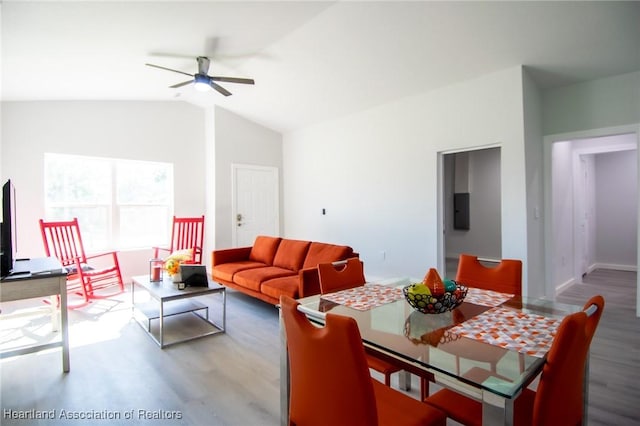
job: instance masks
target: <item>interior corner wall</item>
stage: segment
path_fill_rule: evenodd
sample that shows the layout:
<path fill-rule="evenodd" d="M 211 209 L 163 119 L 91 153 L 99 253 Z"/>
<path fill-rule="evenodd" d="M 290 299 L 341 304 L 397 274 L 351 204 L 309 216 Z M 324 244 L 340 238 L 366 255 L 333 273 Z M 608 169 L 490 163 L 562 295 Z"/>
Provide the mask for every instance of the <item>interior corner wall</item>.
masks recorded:
<path fill-rule="evenodd" d="M 383 277 L 400 276 L 422 277 L 427 269 L 439 265 L 438 229 L 439 153 L 488 146 L 500 145 L 502 160 L 502 246 L 504 255 L 521 259 L 526 257 L 526 186 L 522 114 L 522 67 L 515 67 L 437 90 L 408 97 L 332 121 L 306 128 L 284 135 L 285 227 L 290 237 L 348 244 L 361 254 L 367 275 Z"/>
<path fill-rule="evenodd" d="M 214 107 L 214 142 L 215 216 L 215 237 L 214 248 L 225 248 L 232 247 L 233 238 L 232 231 L 235 226 L 232 216 L 232 164 L 242 164 L 275 167 L 280 171 L 280 209 L 282 213 L 283 206 L 282 171 L 283 167 L 282 142 L 282 134 L 267 128 L 220 107 Z M 283 214 L 280 214 L 280 230 L 284 229 L 283 224 Z"/>
<path fill-rule="evenodd" d="M 205 166 L 205 220 L 205 229 L 203 253 L 203 262 L 209 269 L 211 265 L 211 258 L 210 254 L 215 245 L 216 231 L 216 209 L 215 164 L 215 107 L 205 108 L 205 138 L 204 142 L 205 146 L 204 150 Z"/>
<path fill-rule="evenodd" d="M 16 188 L 18 217 L 17 224 L 19 257 L 36 257 L 45 255 L 37 221 L 44 216 L 43 157 L 46 152 L 138 160 L 169 162 L 174 164 L 175 194 L 175 212 L 179 215 L 202 214 L 205 209 L 204 114 L 201 108 L 181 102 L 101 101 L 31 101 L 27 102 L 2 102 L 1 168 L 3 180 L 11 178 Z M 123 251 L 119 257 L 124 276 L 147 273 L 151 249 Z"/>

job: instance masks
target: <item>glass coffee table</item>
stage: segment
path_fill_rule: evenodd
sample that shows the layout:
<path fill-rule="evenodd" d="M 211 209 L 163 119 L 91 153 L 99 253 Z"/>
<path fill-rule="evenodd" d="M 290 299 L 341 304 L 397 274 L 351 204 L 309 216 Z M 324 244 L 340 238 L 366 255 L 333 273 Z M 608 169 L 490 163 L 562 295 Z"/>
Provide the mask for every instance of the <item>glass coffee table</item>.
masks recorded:
<path fill-rule="evenodd" d="M 196 287 L 188 286 L 180 291 L 170 278 L 166 277 L 160 282 L 151 282 L 149 275 L 132 277 L 131 293 L 132 297 L 132 316 L 161 348 L 215 334 L 225 332 L 226 314 L 226 288 L 208 279 L 208 287 Z M 167 342 L 165 338 L 166 327 L 165 322 L 166 317 L 188 315 L 198 318 L 207 324 L 206 331 L 184 337 Z M 220 294 L 222 298 L 222 323 L 215 323 L 209 317 L 209 306 L 200 302 L 195 298 L 211 294 Z M 135 287 L 143 288 L 152 300 L 146 303 L 136 303 L 135 297 L 136 293 Z M 158 321 L 157 331 L 152 330 L 152 323 L 154 319 Z M 146 324 L 139 319 L 140 315 L 145 318 Z"/>

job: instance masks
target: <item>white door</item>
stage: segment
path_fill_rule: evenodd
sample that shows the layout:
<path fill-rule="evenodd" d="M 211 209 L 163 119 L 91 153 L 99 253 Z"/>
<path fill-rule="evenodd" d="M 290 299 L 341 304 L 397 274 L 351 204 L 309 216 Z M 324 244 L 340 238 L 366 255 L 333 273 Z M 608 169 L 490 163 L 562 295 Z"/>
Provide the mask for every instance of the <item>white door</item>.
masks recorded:
<path fill-rule="evenodd" d="M 279 186 L 278 169 L 273 167 L 233 164 L 232 169 L 232 228 L 233 243 L 235 247 L 243 247 L 252 245 L 257 235 L 264 235 L 279 236 Z"/>

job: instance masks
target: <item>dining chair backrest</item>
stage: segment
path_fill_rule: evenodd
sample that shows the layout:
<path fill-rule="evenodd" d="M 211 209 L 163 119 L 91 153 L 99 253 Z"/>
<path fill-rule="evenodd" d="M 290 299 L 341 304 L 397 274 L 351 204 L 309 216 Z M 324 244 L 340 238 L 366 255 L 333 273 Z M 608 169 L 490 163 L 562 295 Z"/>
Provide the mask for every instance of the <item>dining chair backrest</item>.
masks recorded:
<path fill-rule="evenodd" d="M 322 263 L 317 265 L 321 294 L 330 293 L 362 286 L 366 283 L 363 263 L 359 258 L 355 257 L 343 261 L 328 263 Z M 391 375 L 401 370 L 399 366 L 371 353 L 367 353 L 366 356 L 368 366 L 373 369 L 384 375 L 384 381 L 387 386 L 391 386 Z"/>
<path fill-rule="evenodd" d="M 588 315 L 589 319 L 586 326 L 586 333 L 590 344 L 592 339 L 595 334 L 596 329 L 602 315 L 605 303 L 603 296 L 599 295 L 595 295 L 588 300 L 583 307 L 583 311 Z"/>
<path fill-rule="evenodd" d="M 330 263 L 322 263 L 317 266 L 320 284 L 321 294 L 329 293 L 352 288 L 364 285 L 366 281 L 364 274 L 364 269 L 362 261 L 358 258 L 350 258 L 345 261 Z"/>
<path fill-rule="evenodd" d="M 503 259 L 494 267 L 490 267 L 484 266 L 476 256 L 465 254 L 461 254 L 459 257 L 458 267 L 456 277 L 457 282 L 466 286 L 516 295 L 522 295 L 522 261 L 514 259 Z"/>
<path fill-rule="evenodd" d="M 77 218 L 67 221 L 58 221 L 44 222 L 41 218 L 39 221 L 46 257 L 52 256 L 57 258 L 65 267 L 69 266 L 74 267 L 77 261 L 82 264 L 87 262 Z"/>
<path fill-rule="evenodd" d="M 583 416 L 585 369 L 591 342 L 604 308 L 604 299 L 600 296 L 595 296 L 586 303 L 583 311 L 567 316 L 559 326 L 542 373 L 536 393 L 533 409 L 533 424 L 539 426 L 552 424 L 573 425 L 582 425 Z M 595 311 L 590 307 L 595 306 Z"/>
<path fill-rule="evenodd" d="M 332 425 L 369 425 L 374 426 L 378 424 L 375 396 L 360 334 L 356 321 L 353 318 L 327 313 L 324 327 L 317 327 L 309 322 L 305 314 L 298 311 L 298 302 L 286 296 L 280 298 L 283 321 L 286 335 L 290 366 L 290 399 L 289 424 L 294 425 L 317 426 Z"/>
<path fill-rule="evenodd" d="M 586 333 L 587 316 L 583 311 L 568 316 L 564 319 L 559 327 L 542 372 L 533 406 L 533 425 L 547 425 L 551 424 L 566 425 L 581 425 L 583 412 L 583 388 L 585 360 L 588 352 L 589 342 Z"/>

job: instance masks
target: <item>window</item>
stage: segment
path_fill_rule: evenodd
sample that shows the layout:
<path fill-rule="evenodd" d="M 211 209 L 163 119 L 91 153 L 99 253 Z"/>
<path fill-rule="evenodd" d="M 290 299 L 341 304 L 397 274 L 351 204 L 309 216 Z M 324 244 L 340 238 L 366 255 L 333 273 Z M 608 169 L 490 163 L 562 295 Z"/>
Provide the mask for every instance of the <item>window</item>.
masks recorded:
<path fill-rule="evenodd" d="M 78 218 L 85 248 L 88 252 L 110 249 L 127 249 L 148 247 L 167 244 L 170 238 L 170 225 L 173 212 L 173 164 L 55 154 L 46 153 L 44 162 L 45 202 L 45 216 L 47 220 L 70 220 L 74 217 Z"/>

